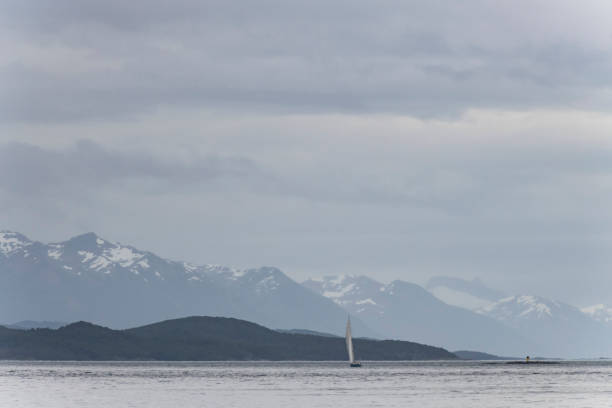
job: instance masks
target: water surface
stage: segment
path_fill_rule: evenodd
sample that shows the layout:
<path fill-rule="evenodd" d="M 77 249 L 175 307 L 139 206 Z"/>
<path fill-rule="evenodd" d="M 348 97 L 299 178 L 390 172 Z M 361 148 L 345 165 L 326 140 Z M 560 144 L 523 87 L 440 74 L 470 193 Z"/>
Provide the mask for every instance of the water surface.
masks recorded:
<path fill-rule="evenodd" d="M 612 362 L 566 362 L 554 365 L 509 365 L 501 363 L 455 362 L 365 362 L 362 368 L 349 368 L 346 363 L 330 362 L 230 362 L 141 363 L 127 362 L 0 362 L 0 407 L 47 407 L 51 408 L 92 407 L 160 407 L 164 408 L 201 407 L 482 407 L 612 407 Z"/>

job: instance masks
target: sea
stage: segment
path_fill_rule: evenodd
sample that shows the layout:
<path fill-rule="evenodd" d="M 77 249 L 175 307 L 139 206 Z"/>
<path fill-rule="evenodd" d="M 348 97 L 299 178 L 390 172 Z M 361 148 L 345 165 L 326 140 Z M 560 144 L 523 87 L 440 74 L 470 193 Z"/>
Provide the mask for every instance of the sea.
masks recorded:
<path fill-rule="evenodd" d="M 566 361 L 555 364 L 507 364 L 503 362 L 363 362 L 362 368 L 351 368 L 344 362 L 24 362 L 0 361 L 0 407 L 82 408 L 147 407 L 175 408 L 206 407 L 413 407 L 556 407 L 612 407 L 612 361 Z"/>

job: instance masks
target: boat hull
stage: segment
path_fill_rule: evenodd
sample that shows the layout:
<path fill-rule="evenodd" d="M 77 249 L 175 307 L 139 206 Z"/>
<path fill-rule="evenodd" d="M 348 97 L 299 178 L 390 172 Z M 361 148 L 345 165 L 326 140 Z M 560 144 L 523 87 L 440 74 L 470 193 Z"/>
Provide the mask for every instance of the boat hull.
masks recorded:
<path fill-rule="evenodd" d="M 356 362 L 354 363 L 350 363 L 350 367 L 361 367 L 361 363 Z"/>

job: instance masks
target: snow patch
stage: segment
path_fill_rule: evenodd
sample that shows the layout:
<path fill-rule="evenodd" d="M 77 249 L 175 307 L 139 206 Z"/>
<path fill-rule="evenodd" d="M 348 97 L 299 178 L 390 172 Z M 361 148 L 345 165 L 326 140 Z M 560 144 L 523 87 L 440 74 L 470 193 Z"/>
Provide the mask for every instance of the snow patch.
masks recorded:
<path fill-rule="evenodd" d="M 495 303 L 476 310 L 480 314 L 488 315 L 497 319 L 508 322 L 517 322 L 526 319 L 548 319 L 553 317 L 553 309 L 558 313 L 564 313 L 560 310 L 562 305 L 555 301 L 549 301 L 536 296 L 526 295 L 506 297 Z"/>
<path fill-rule="evenodd" d="M 82 256 L 83 256 L 82 263 L 86 263 L 95 257 L 95 254 L 92 253 L 87 251 L 78 251 L 78 254 Z"/>
<path fill-rule="evenodd" d="M 352 276 L 342 274 L 344 275 L 339 275 L 333 279 L 329 280 L 329 283 L 335 285 L 341 285 L 346 279 L 351 277 Z"/>
<path fill-rule="evenodd" d="M 183 267 L 187 272 L 191 273 L 195 272 L 198 268 L 194 265 L 186 262 L 183 262 Z"/>
<path fill-rule="evenodd" d="M 123 267 L 128 267 L 144 257 L 145 255 L 134 252 L 131 248 L 127 247 L 122 247 L 118 245 L 116 247 L 110 248 L 104 251 L 104 255 L 110 262 L 117 263 Z"/>
<path fill-rule="evenodd" d="M 273 275 L 270 275 L 258 282 L 255 286 L 257 292 L 260 293 L 267 291 L 267 292 L 275 290 L 280 286 Z"/>
<path fill-rule="evenodd" d="M 358 305 L 367 304 L 376 305 L 377 303 L 370 298 L 367 299 L 363 300 L 361 300 L 354 303 Z"/>
<path fill-rule="evenodd" d="M 32 244 L 30 242 L 22 240 L 18 234 L 12 232 L 4 231 L 0 233 L 0 251 L 6 255 L 16 251 Z"/>
<path fill-rule="evenodd" d="M 322 295 L 328 298 L 339 298 L 344 296 L 354 288 L 355 284 L 351 283 L 352 284 L 347 285 L 339 290 L 335 291 L 325 291 Z"/>
<path fill-rule="evenodd" d="M 607 323 L 612 323 L 612 308 L 608 307 L 603 304 L 598 304 L 579 309 L 583 312 L 597 321 Z"/>
<path fill-rule="evenodd" d="M 208 264 L 203 267 L 206 272 L 215 274 L 223 276 L 231 280 L 237 280 L 245 275 L 247 271 L 245 270 L 234 269 L 219 265 Z"/>
<path fill-rule="evenodd" d="M 101 256 L 99 256 L 90 264 L 90 268 L 93 269 L 99 270 L 108 267 L 111 263 L 109 260 Z"/>
<path fill-rule="evenodd" d="M 518 303 L 527 307 L 527 309 L 522 312 L 519 316 L 524 316 L 532 313 L 536 313 L 540 316 L 545 314 L 549 316 L 552 316 L 551 310 L 549 306 L 544 303 L 539 302 L 534 296 L 525 295 L 518 297 L 517 302 Z"/>
<path fill-rule="evenodd" d="M 54 259 L 57 260 L 61 257 L 63 252 L 61 250 L 55 249 L 49 249 L 48 252 L 47 251 L 49 257 Z"/>
<path fill-rule="evenodd" d="M 136 264 L 145 269 L 151 268 L 150 267 L 150 266 L 147 259 L 142 259 Z"/>

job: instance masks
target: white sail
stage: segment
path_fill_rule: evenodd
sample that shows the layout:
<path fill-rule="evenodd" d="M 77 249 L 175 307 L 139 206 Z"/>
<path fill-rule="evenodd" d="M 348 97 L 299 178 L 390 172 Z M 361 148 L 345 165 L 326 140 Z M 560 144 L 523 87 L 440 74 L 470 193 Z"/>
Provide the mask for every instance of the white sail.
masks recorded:
<path fill-rule="evenodd" d="M 346 333 L 346 344 L 349 358 L 349 362 L 352 363 L 354 362 L 354 352 L 353 347 L 351 330 L 350 317 L 349 317 L 347 322 Z"/>

